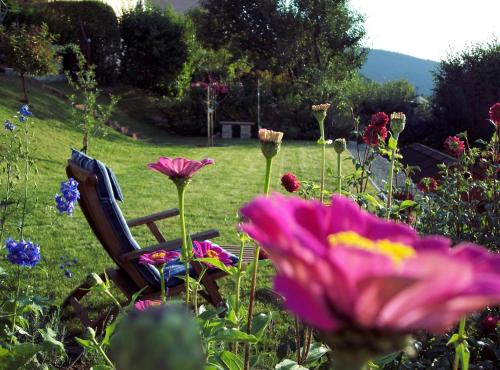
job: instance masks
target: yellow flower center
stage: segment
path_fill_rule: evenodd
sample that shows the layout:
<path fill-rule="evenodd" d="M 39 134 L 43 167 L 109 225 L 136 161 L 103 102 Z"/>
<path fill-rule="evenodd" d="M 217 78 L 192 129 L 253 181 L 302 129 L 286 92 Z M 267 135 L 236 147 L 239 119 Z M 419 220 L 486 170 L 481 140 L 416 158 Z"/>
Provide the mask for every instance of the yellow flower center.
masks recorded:
<path fill-rule="evenodd" d="M 208 250 L 207 253 L 207 257 L 210 258 L 218 258 L 218 253 L 216 251 L 212 250 Z"/>
<path fill-rule="evenodd" d="M 166 254 L 165 252 L 156 252 L 152 254 L 151 257 L 152 260 L 159 260 L 164 258 Z"/>
<path fill-rule="evenodd" d="M 384 255 L 390 258 L 395 264 L 399 264 L 409 258 L 414 257 L 416 253 L 413 247 L 403 244 L 404 243 L 393 242 L 387 239 L 373 240 L 364 237 L 353 231 L 344 231 L 328 236 L 328 242 L 332 247 L 341 246 L 356 248 Z"/>

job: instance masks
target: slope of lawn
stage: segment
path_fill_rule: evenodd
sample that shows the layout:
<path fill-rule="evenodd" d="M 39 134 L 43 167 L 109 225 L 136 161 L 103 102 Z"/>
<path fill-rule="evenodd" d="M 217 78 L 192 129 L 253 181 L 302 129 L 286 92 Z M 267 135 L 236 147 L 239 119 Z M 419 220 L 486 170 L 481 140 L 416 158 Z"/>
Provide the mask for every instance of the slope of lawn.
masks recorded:
<path fill-rule="evenodd" d="M 125 200 L 121 206 L 126 218 L 137 217 L 177 206 L 177 195 L 174 185 L 163 175 L 148 170 L 147 163 L 155 161 L 159 156 L 182 156 L 195 159 L 213 158 L 216 164 L 202 169 L 194 178 L 188 189 L 186 200 L 188 230 L 194 232 L 210 228 L 218 228 L 222 235 L 217 241 L 222 244 L 239 242 L 236 230 L 238 208 L 262 190 L 264 176 L 264 162 L 257 140 L 245 141 L 218 141 L 219 146 L 213 148 L 197 147 L 195 143 L 204 143 L 204 138 L 180 138 L 170 137 L 160 130 L 148 126 L 147 132 L 154 135 L 154 144 L 143 141 L 135 141 L 112 131 L 104 138 L 92 139 L 89 154 L 101 160 L 114 170 L 122 188 Z M 38 171 L 30 180 L 29 212 L 25 234 L 40 245 L 42 256 L 40 267 L 25 273 L 36 294 L 52 296 L 58 304 L 89 272 L 100 272 L 113 264 L 92 233 L 78 207 L 73 217 L 59 216 L 54 206 L 54 195 L 59 189 L 59 183 L 65 180 L 65 165 L 70 153 L 70 148 L 81 148 L 82 135 L 72 114 L 70 105 L 42 90 L 30 86 L 31 109 L 34 114 L 35 137 L 31 155 L 35 158 Z M 285 140 L 280 153 L 275 160 L 271 188 L 275 191 L 283 191 L 280 185 L 280 175 L 291 170 L 301 179 L 318 180 L 320 167 L 320 149 L 311 142 L 290 142 Z M 18 80 L 0 76 L 0 120 L 10 118 L 19 108 L 20 88 Z M 10 206 L 6 236 L 18 237 L 17 225 L 21 207 Z M 143 247 L 155 243 L 145 228 L 133 229 L 133 233 Z M 172 219 L 161 225 L 167 236 L 174 238 L 179 236 L 177 219 Z M 66 260 L 78 259 L 78 263 L 70 267 L 74 277 L 66 278 L 60 268 L 61 256 Z M 259 286 L 270 286 L 273 269 L 269 266 L 262 269 L 259 278 Z M 335 167 L 334 153 L 331 148 L 328 152 L 329 167 Z M 16 184 L 15 199 L 20 201 L 22 182 Z M 7 261 L 2 258 L 0 265 L 8 271 L 12 268 Z M 222 289 L 231 289 L 232 283 L 227 277 Z M 275 309 L 261 302 L 256 309 Z M 345 172 L 351 171 L 350 161 L 345 161 Z M 5 186 L 2 178 L 0 194 L 3 199 Z M 329 187 L 333 186 L 334 178 L 330 177 L 326 181 Z M 1 140 L 7 140 L 9 136 L 5 129 Z M 118 111 L 116 117 L 124 117 L 124 112 Z M 140 126 L 141 122 L 137 120 L 134 125 Z M 243 288 L 250 286 L 247 280 Z"/>

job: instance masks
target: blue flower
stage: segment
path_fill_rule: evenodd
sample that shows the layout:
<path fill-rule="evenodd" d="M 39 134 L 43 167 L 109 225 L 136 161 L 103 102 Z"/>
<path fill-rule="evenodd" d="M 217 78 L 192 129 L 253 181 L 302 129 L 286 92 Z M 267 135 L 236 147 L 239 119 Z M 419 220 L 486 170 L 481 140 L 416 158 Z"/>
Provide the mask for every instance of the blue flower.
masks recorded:
<path fill-rule="evenodd" d="M 19 112 L 22 116 L 27 117 L 33 116 L 31 111 L 29 111 L 29 107 L 28 105 L 24 105 L 20 108 Z"/>
<path fill-rule="evenodd" d="M 22 240 L 18 242 L 9 237 L 5 242 L 5 246 L 8 251 L 7 259 L 12 263 L 20 266 L 27 267 L 31 268 L 36 266 L 40 260 L 41 256 L 39 246 L 29 240 L 28 241 Z"/>
<path fill-rule="evenodd" d="M 27 118 L 25 116 L 21 115 L 20 114 L 19 118 L 18 118 L 21 123 L 22 123 L 26 122 Z"/>
<path fill-rule="evenodd" d="M 65 197 L 58 194 L 55 195 L 56 207 L 60 213 L 60 214 L 67 213 L 68 215 L 72 215 L 74 210 L 74 203 L 72 202 L 68 202 Z"/>
<path fill-rule="evenodd" d="M 16 126 L 9 120 L 5 120 L 4 124 L 4 128 L 10 131 L 12 131 L 16 129 Z"/>
<path fill-rule="evenodd" d="M 78 189 L 78 183 L 75 179 L 71 178 L 65 182 L 61 182 L 60 190 L 63 195 L 56 194 L 55 196 L 56 206 L 60 214 L 67 213 L 68 215 L 72 215 L 75 207 L 75 203 L 80 197 L 80 193 Z"/>

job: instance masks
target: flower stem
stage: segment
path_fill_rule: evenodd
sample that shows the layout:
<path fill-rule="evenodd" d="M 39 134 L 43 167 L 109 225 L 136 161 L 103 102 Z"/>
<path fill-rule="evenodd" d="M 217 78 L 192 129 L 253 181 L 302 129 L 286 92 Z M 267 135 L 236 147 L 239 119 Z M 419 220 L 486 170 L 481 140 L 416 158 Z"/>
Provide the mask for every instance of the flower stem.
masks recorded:
<path fill-rule="evenodd" d="M 395 160 L 397 148 L 392 150 L 392 152 L 389 173 L 388 186 L 389 184 L 387 203 L 386 219 L 389 220 L 391 211 L 392 204 L 393 182 L 394 174 Z"/>
<path fill-rule="evenodd" d="M 13 311 L 12 322 L 11 344 L 13 344 L 14 340 L 14 335 L 15 327 L 17 316 L 17 310 L 20 287 L 21 278 L 20 280 L 21 273 L 20 268 L 20 267 L 18 264 L 17 269 L 17 285 Z"/>
<path fill-rule="evenodd" d="M 165 283 L 164 272 L 165 264 L 163 264 L 159 270 L 160 274 L 161 292 L 161 299 L 164 304 L 166 304 L 166 292 Z"/>
<path fill-rule="evenodd" d="M 326 144 L 323 139 L 322 148 L 322 166 L 321 170 L 320 189 L 320 202 L 323 203 L 324 201 L 324 186 L 325 180 L 326 160 Z"/>
<path fill-rule="evenodd" d="M 91 340 L 93 343 L 98 352 L 99 352 L 109 366 L 113 369 L 115 369 L 115 367 L 113 363 L 109 358 L 104 351 L 102 347 L 97 341 L 95 338 L 91 338 Z"/>
<path fill-rule="evenodd" d="M 237 268 L 236 292 L 236 313 L 239 314 L 240 305 L 241 285 L 241 281 L 242 273 L 241 275 L 243 259 L 243 255 L 245 247 L 245 243 L 243 239 L 244 238 L 241 238 L 240 245 L 240 250 Z"/>
<path fill-rule="evenodd" d="M 337 190 L 339 194 L 342 194 L 342 170 L 341 159 L 341 155 L 339 152 L 337 155 Z"/>
<path fill-rule="evenodd" d="M 203 268 L 196 282 L 196 289 L 194 293 L 194 303 L 195 313 L 195 317 L 198 317 L 198 307 L 197 303 L 198 299 L 198 288 L 200 285 L 202 279 L 207 270 L 207 268 L 204 264 L 203 267 Z"/>
<path fill-rule="evenodd" d="M 187 237 L 185 221 L 185 207 L 184 202 L 185 188 L 185 184 L 181 185 L 177 185 L 179 202 L 180 218 L 180 223 L 182 242 L 181 256 L 183 257 L 185 269 L 185 302 L 188 307 L 190 302 L 189 279 L 189 256 L 187 242 Z"/>
<path fill-rule="evenodd" d="M 28 188 L 29 172 L 29 135 L 28 126 L 26 126 L 25 131 L 25 151 L 24 155 L 25 165 L 24 188 L 24 192 L 23 207 L 21 223 L 20 228 L 20 237 L 22 241 L 24 238 L 25 219 L 27 211 Z"/>
<path fill-rule="evenodd" d="M 458 349 L 458 347 L 463 344 L 462 343 L 465 339 L 465 332 L 466 318 L 462 317 L 459 322 L 458 335 L 458 339 L 457 343 L 459 344 L 454 348 Z M 453 368 L 453 370 L 458 370 L 459 368 L 460 363 L 461 359 L 457 352 L 455 356 Z"/>
<path fill-rule="evenodd" d="M 268 196 L 267 195 L 269 194 L 270 182 L 271 173 L 272 167 L 272 157 L 266 157 L 266 171 L 264 187 L 264 195 Z"/>
<path fill-rule="evenodd" d="M 251 331 L 255 298 L 256 284 L 258 268 L 258 263 L 259 259 L 260 249 L 259 245 L 256 245 L 254 250 L 253 263 L 253 269 L 251 286 L 248 309 L 247 328 L 248 335 Z M 272 157 L 266 157 L 266 169 L 264 189 L 264 195 L 267 197 L 269 193 L 269 189 L 272 166 Z M 249 369 L 250 354 L 250 347 L 248 343 L 245 346 L 244 369 L 247 370 Z"/>

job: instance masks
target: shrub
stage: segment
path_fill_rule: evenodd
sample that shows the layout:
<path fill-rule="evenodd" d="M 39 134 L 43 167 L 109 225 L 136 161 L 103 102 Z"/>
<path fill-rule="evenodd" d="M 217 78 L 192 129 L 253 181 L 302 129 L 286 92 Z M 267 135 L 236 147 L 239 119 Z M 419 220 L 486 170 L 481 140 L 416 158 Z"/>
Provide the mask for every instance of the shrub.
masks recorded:
<path fill-rule="evenodd" d="M 79 44 L 87 59 L 88 63 L 96 66 L 96 76 L 100 82 L 109 82 L 113 77 L 116 71 L 119 54 L 120 36 L 118 23 L 115 13 L 109 5 L 96 1 L 58 1 L 56 2 L 34 4 L 19 16 L 21 22 L 38 25 L 43 20 L 48 26 L 51 32 L 59 35 L 59 43 L 63 45 L 72 43 Z M 76 59 L 69 50 L 65 55 L 65 69 L 76 69 Z"/>
<path fill-rule="evenodd" d="M 472 142 L 479 138 L 488 140 L 492 133 L 492 129 L 484 115 L 490 105 L 500 99 L 500 42 L 495 41 L 486 45 L 479 45 L 450 57 L 448 60 L 442 61 L 435 75 L 434 110 L 435 125 L 441 127 L 439 131 L 443 139 L 448 135 L 467 130 Z"/>
<path fill-rule="evenodd" d="M 182 18 L 169 7 L 164 11 L 156 8 L 143 8 L 139 6 L 123 14 L 121 23 L 122 47 L 121 74 L 132 85 L 143 88 L 149 88 L 163 93 L 171 89 L 171 85 L 181 73 L 184 65 L 188 58 L 188 45 L 185 37 L 187 28 Z"/>

